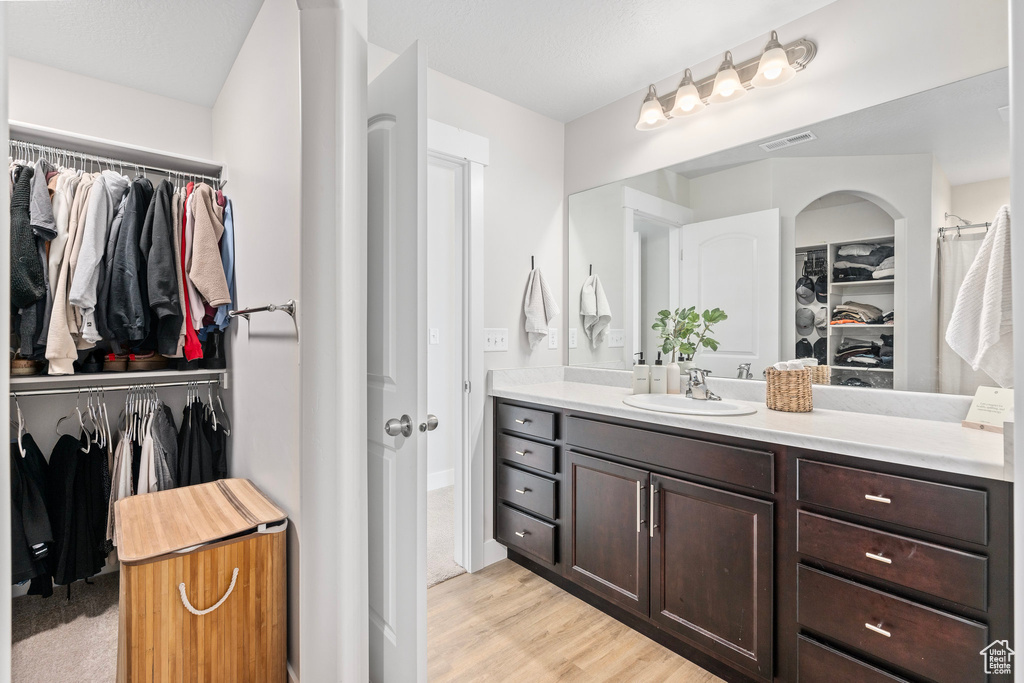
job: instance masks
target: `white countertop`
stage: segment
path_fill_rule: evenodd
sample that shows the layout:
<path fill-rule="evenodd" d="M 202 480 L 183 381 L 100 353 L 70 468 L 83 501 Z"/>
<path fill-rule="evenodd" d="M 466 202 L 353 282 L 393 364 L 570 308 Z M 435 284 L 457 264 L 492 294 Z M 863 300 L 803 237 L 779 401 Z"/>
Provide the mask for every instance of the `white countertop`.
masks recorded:
<path fill-rule="evenodd" d="M 625 405 L 622 400 L 632 393 L 628 388 L 570 381 L 557 381 L 491 388 L 493 396 L 648 423 L 795 447 L 984 478 L 1012 481 L 1012 467 L 1005 461 L 1003 435 L 964 428 L 958 423 L 834 410 L 816 409 L 809 413 L 790 413 L 769 410 L 764 403 L 727 400 L 758 408 L 754 415 L 724 417 L 678 415 L 654 412 Z"/>

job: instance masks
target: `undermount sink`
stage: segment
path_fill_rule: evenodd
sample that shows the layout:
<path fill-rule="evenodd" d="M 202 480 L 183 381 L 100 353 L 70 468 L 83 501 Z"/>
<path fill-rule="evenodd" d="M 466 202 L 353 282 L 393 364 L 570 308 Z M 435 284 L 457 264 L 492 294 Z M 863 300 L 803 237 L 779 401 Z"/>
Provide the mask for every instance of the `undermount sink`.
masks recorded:
<path fill-rule="evenodd" d="M 728 401 L 716 400 L 700 400 L 689 398 L 682 394 L 640 394 L 629 396 L 623 400 L 628 405 L 639 408 L 652 411 L 676 414 L 706 416 L 736 416 L 753 414 L 757 412 L 755 408 Z"/>

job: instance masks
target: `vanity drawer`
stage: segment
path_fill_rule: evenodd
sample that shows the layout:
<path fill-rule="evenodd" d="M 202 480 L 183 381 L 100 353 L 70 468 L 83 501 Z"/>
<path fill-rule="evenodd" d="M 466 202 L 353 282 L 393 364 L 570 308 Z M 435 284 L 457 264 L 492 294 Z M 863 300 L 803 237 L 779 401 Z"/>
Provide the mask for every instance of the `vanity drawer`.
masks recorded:
<path fill-rule="evenodd" d="M 798 639 L 798 683 L 822 683 L 830 681 L 865 683 L 906 683 L 905 679 L 899 678 L 837 651 L 801 636 Z"/>
<path fill-rule="evenodd" d="M 514 549 L 528 553 L 550 564 L 555 564 L 556 526 L 500 503 L 497 507 L 496 532 L 496 539 Z"/>
<path fill-rule="evenodd" d="M 554 474 L 557 470 L 557 448 L 543 444 L 504 434 L 499 434 L 497 440 L 498 458 Z"/>
<path fill-rule="evenodd" d="M 797 552 L 834 564 L 983 611 L 987 610 L 987 558 L 829 518 L 806 512 L 801 510 L 798 514 Z"/>
<path fill-rule="evenodd" d="M 801 625 L 822 635 L 936 681 L 954 681 L 965 683 L 987 679 L 978 654 L 989 642 L 988 626 L 917 604 L 801 565 L 798 569 L 798 620 Z"/>
<path fill-rule="evenodd" d="M 499 430 L 510 431 L 551 441 L 556 439 L 556 414 L 549 412 L 501 403 L 498 407 L 497 413 Z"/>
<path fill-rule="evenodd" d="M 498 469 L 498 493 L 499 499 L 507 501 L 519 507 L 524 508 L 551 519 L 557 519 L 556 488 L 556 482 L 503 464 Z"/>
<path fill-rule="evenodd" d="M 983 545 L 987 543 L 987 494 L 982 491 L 833 465 L 829 465 L 800 459 L 798 463 L 797 500 Z"/>
<path fill-rule="evenodd" d="M 569 417 L 566 421 L 566 443 L 586 449 L 619 456 L 649 465 L 708 478 L 767 493 L 774 493 L 774 457 L 772 452 L 742 448 L 605 423 L 581 418 Z"/>

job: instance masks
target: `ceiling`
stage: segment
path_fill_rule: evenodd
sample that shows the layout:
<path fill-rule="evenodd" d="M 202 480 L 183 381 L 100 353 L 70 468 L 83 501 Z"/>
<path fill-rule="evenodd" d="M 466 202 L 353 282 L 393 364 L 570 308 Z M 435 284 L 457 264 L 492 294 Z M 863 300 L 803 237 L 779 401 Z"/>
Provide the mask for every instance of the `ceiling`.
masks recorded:
<path fill-rule="evenodd" d="M 764 152 L 759 146 L 763 140 L 676 165 L 668 169 L 691 179 L 737 166 L 771 158 L 913 154 L 933 154 L 952 186 L 1010 176 L 1009 127 L 998 110 L 1009 103 L 1008 70 L 1004 68 L 818 123 L 772 136 L 774 140 L 809 130 L 819 139 L 773 152 Z"/>
<path fill-rule="evenodd" d="M 833 1 L 826 0 L 520 0 L 512 2 L 491 0 L 369 0 L 369 41 L 399 54 L 419 38 L 426 46 L 430 68 L 560 121 L 570 121 L 728 50 L 772 31 Z M 782 35 L 783 42 L 800 37 Z"/>
<path fill-rule="evenodd" d="M 85 0 L 63 1 L 44 0 L 32 2 L 6 2 L 8 47 L 11 56 L 207 107 L 214 104 L 264 0 Z"/>

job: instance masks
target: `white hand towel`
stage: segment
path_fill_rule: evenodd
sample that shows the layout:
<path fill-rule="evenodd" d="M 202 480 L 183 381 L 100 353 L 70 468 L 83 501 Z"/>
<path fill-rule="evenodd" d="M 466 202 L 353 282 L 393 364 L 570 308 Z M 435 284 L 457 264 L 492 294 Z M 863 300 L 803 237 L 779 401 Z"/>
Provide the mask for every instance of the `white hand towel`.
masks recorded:
<path fill-rule="evenodd" d="M 599 277 L 591 274 L 586 280 L 582 288 L 580 309 L 583 320 L 584 332 L 591 342 L 592 348 L 596 349 L 606 336 L 611 320 L 611 313 L 607 298 Z"/>
<path fill-rule="evenodd" d="M 1013 387 L 1013 363 L 1010 228 L 1009 206 L 1002 206 L 999 211 L 961 285 L 945 336 L 946 343 L 975 370 L 982 370 L 1003 387 Z"/>
<path fill-rule="evenodd" d="M 527 332 L 531 349 L 536 348 L 547 334 L 550 323 L 559 313 L 559 308 L 555 299 L 551 293 L 540 270 L 535 269 L 530 272 L 524 301 L 525 331 Z"/>

